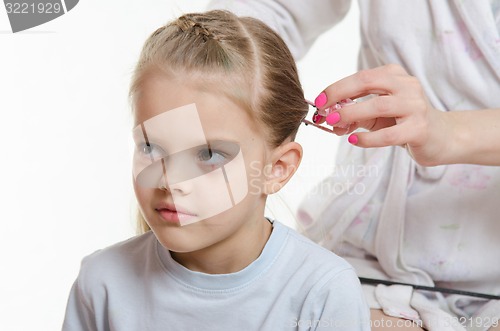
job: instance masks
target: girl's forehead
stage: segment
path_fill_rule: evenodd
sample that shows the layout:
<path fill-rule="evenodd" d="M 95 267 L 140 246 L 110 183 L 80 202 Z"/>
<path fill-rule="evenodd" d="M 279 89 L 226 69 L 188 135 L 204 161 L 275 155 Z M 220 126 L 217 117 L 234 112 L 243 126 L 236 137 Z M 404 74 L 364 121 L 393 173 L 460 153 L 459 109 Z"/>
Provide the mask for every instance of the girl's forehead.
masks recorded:
<path fill-rule="evenodd" d="M 169 78 L 168 76 L 160 74 L 148 74 L 142 79 L 139 87 L 134 95 L 134 112 L 136 125 L 150 118 L 172 109 L 191 104 L 196 104 L 199 114 L 208 119 L 218 114 L 215 110 L 220 110 L 238 107 L 221 93 L 211 92 L 206 89 L 197 88 L 188 80 L 177 78 Z M 232 114 L 236 115 L 237 111 Z"/>
<path fill-rule="evenodd" d="M 264 126 L 257 123 L 256 115 L 252 114 L 239 99 L 233 95 L 228 95 L 217 88 L 201 87 L 192 84 L 185 79 L 171 78 L 167 75 L 155 74 L 141 79 L 141 83 L 134 98 L 135 134 L 139 137 L 144 137 L 140 124 L 148 121 L 149 130 L 145 132 L 167 148 L 178 150 L 208 143 L 212 141 L 224 141 L 233 142 L 241 146 L 243 150 L 252 149 L 259 153 L 269 148 L 268 137 Z M 178 144 L 174 149 L 167 146 L 173 143 Z M 134 137 L 135 141 L 145 142 L 143 138 L 138 140 Z M 183 143 L 177 143 L 181 139 Z"/>
<path fill-rule="evenodd" d="M 213 134 L 232 136 L 231 139 L 247 139 L 251 136 L 259 135 L 254 124 L 254 119 L 250 116 L 249 112 L 221 92 L 209 89 L 197 88 L 181 80 L 175 79 L 169 79 L 166 75 L 150 75 L 141 81 L 141 85 L 134 95 L 133 102 L 134 112 L 134 126 L 137 127 L 142 123 L 148 122 L 155 126 L 155 131 L 160 131 L 161 127 L 168 128 L 180 136 L 201 131 L 200 126 L 208 137 Z M 194 133 L 193 137 L 198 137 L 198 133 Z"/>

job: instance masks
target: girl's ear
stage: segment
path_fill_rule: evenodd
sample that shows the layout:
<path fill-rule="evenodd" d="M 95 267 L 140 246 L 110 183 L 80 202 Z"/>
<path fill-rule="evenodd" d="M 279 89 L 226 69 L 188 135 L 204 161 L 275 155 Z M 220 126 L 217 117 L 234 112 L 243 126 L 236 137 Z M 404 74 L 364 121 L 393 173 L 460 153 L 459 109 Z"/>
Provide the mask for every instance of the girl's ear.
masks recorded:
<path fill-rule="evenodd" d="M 264 193 L 268 195 L 278 192 L 291 178 L 297 169 L 301 161 L 303 152 L 300 144 L 292 141 L 282 144 L 273 151 L 271 156 L 272 164 L 271 170 L 268 174 L 264 186 Z"/>

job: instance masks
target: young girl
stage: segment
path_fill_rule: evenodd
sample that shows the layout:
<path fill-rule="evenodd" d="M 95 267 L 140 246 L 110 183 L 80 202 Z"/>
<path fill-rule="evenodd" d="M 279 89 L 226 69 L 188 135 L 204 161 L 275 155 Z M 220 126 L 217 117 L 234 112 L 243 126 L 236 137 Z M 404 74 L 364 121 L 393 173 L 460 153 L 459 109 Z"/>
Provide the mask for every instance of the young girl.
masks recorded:
<path fill-rule="evenodd" d="M 264 218 L 264 209 L 267 196 L 280 190 L 292 176 L 302 157 L 302 147 L 293 140 L 307 109 L 293 59 L 283 41 L 265 25 L 254 19 L 237 17 L 225 11 L 212 11 L 202 14 L 187 14 L 154 32 L 146 42 L 135 71 L 130 92 L 135 122 L 133 133 L 136 145 L 133 168 L 134 189 L 147 231 L 143 234 L 94 253 L 83 260 L 80 272 L 70 294 L 63 330 L 324 330 L 369 330 L 369 312 L 353 269 L 345 261 L 278 222 Z"/>

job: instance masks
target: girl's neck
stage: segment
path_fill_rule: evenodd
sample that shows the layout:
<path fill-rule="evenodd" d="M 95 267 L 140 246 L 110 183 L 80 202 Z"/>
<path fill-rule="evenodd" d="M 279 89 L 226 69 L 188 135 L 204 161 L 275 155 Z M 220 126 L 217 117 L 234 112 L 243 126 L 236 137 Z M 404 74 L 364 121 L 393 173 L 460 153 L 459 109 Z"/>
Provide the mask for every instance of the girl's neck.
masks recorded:
<path fill-rule="evenodd" d="M 173 259 L 188 269 L 209 274 L 225 274 L 238 272 L 246 267 L 258 258 L 267 242 L 272 231 L 272 225 L 266 218 L 261 218 L 251 222 L 247 222 L 246 226 L 242 227 L 232 235 L 224 240 L 204 249 L 194 252 L 184 253 L 170 252 Z"/>

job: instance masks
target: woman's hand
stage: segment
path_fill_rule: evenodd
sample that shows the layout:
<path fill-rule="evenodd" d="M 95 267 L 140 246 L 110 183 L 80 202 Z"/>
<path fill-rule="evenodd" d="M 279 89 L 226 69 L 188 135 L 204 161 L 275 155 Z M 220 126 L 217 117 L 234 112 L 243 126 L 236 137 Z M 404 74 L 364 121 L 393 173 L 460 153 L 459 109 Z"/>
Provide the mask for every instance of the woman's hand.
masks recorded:
<path fill-rule="evenodd" d="M 369 132 L 357 132 L 349 136 L 349 142 L 361 147 L 378 147 L 398 145 L 407 148 L 409 153 L 419 164 L 429 166 L 445 163 L 446 153 L 453 153 L 449 148 L 447 138 L 451 137 L 452 121 L 446 117 L 446 113 L 433 108 L 429 102 L 420 83 L 415 77 L 411 76 L 399 65 L 392 64 L 358 72 L 327 87 L 315 100 L 316 106 L 322 114 L 328 113 L 326 120 L 328 124 L 332 125 L 336 134 L 341 135 L 348 134 L 360 127 L 369 130 Z M 335 104 L 349 98 L 354 99 L 364 97 L 369 95 L 373 96 L 357 103 L 346 104 L 340 108 Z"/>

